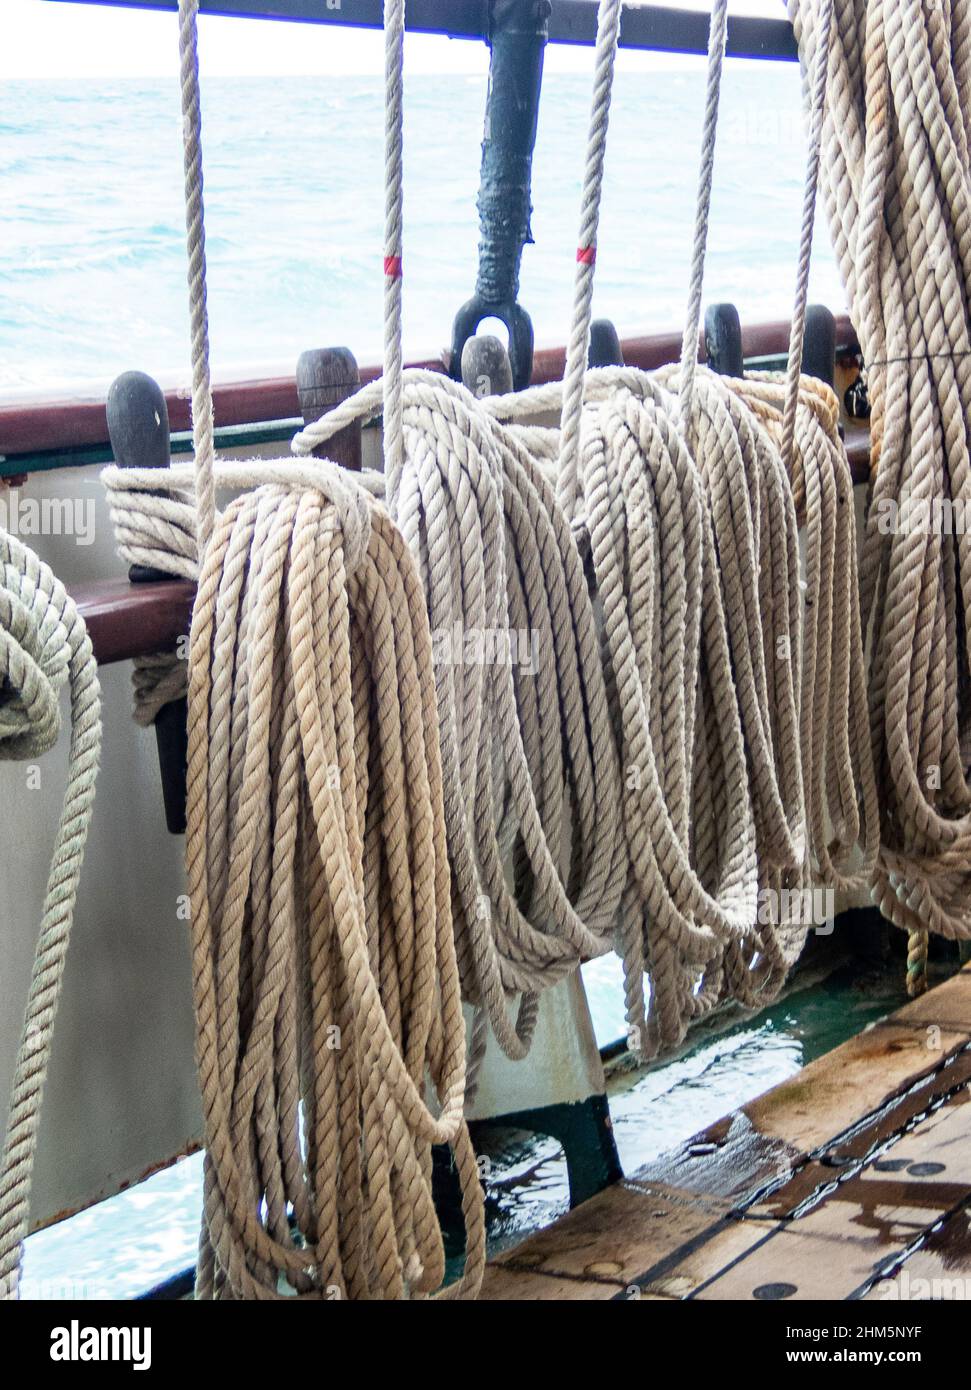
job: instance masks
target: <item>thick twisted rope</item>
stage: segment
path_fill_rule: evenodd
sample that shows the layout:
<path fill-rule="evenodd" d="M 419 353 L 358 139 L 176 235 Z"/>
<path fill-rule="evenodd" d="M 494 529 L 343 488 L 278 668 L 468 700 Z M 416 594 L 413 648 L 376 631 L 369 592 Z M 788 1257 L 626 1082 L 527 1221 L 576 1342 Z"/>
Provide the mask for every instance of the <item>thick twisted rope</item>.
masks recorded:
<path fill-rule="evenodd" d="M 192 467 L 105 470 L 104 479 L 123 557 L 147 557 L 199 582 L 190 652 L 187 865 L 192 903 L 198 1060 L 206 1123 L 205 1217 L 197 1296 L 395 1297 L 428 1292 L 441 1282 L 441 1238 L 431 1202 L 429 1144 L 451 1142 L 461 1178 L 468 1239 L 467 1275 L 447 1296 L 475 1291 L 482 1267 L 482 1198 L 467 1132 L 461 1124 L 465 1044 L 451 917 L 430 633 L 415 564 L 392 522 L 354 477 L 326 462 L 294 460 L 214 465 L 219 489 L 246 490 L 221 516 L 200 577 L 193 551 Z M 418 1100 L 426 1067 L 443 1100 L 443 1118 L 435 1122 Z"/>
<path fill-rule="evenodd" d="M 812 881 L 847 894 L 861 892 L 871 881 L 879 845 L 879 812 L 870 738 L 859 592 L 856 527 L 852 479 L 844 445 L 839 435 L 839 404 L 833 391 L 821 382 L 802 376 L 790 445 L 789 478 L 803 534 L 804 580 L 803 598 L 800 741 Z M 791 376 L 787 374 L 752 373 L 730 384 L 783 451 Z"/>
<path fill-rule="evenodd" d="M 457 940 L 465 996 L 479 1006 L 472 1049 L 473 1085 L 485 1046 L 484 1014 L 506 1055 L 522 1058 L 532 1039 L 539 991 L 609 946 L 626 872 L 624 838 L 618 815 L 620 787 L 592 609 L 578 553 L 546 479 L 518 438 L 483 411 L 466 392 L 429 373 L 406 373 L 402 389 L 400 336 L 401 64 L 397 6 L 388 0 L 386 87 L 387 260 L 398 277 L 386 282 L 384 432 L 388 503 L 420 564 L 435 638 L 454 637 L 464 648 L 435 663 Z M 621 9 L 620 0 L 601 0 L 573 326 L 570 343 L 562 446 L 567 457 L 576 450 L 589 328 L 593 270 L 611 85 Z M 537 670 L 503 658 L 489 671 L 464 654 L 466 638 L 484 635 L 502 641 L 525 636 Z M 367 390 L 297 436 L 294 452 L 311 452 L 339 426 L 370 412 Z M 507 999 L 522 995 L 515 1024 L 508 1018 Z M 513 881 L 510 892 L 505 863 L 511 852 Z"/>
<path fill-rule="evenodd" d="M 797 520 L 788 482 L 777 449 L 725 380 L 706 368 L 695 367 L 687 427 L 709 499 L 740 714 L 753 789 L 760 867 L 768 887 L 770 875 L 800 873 L 806 859 L 805 808 L 798 746 L 801 633 Z M 661 370 L 660 379 L 676 391 L 684 384 L 679 368 Z"/>
<path fill-rule="evenodd" d="M 698 354 L 706 247 L 714 167 L 714 157 L 723 59 L 727 36 L 727 20 L 728 0 L 713 0 L 709 24 L 706 90 L 702 130 L 701 155 L 685 326 L 682 343 L 680 386 L 681 414 L 686 426 L 691 417 L 692 394 Z"/>
<path fill-rule="evenodd" d="M 484 1202 L 464 1118 L 466 1040 L 452 923 L 430 633 L 415 564 L 395 527 L 367 490 L 331 463 L 215 464 L 211 449 L 197 449 L 193 470 L 107 470 L 105 479 L 122 554 L 199 580 L 190 647 L 186 865 L 191 899 L 197 1053 L 206 1138 L 203 1228 L 197 1278 L 198 1297 L 396 1298 L 432 1294 L 444 1280 L 444 1249 L 431 1191 L 432 1144 L 450 1144 L 460 1180 L 466 1227 L 466 1272 L 442 1297 L 474 1295 L 484 1266 Z M 400 5 L 389 15 L 389 160 L 398 170 L 398 199 L 389 191 L 389 238 L 400 248 Z M 198 67 L 184 65 L 187 159 L 197 177 L 187 192 L 187 218 L 201 208 Z M 210 545 L 196 520 L 200 497 L 218 484 L 247 490 L 216 521 Z M 208 381 L 207 339 L 193 334 L 194 379 Z M 195 5 L 182 6 L 184 52 L 195 53 Z M 422 1094 L 429 1078 L 442 1108 L 436 1117 Z M 204 305 L 205 257 L 194 272 Z M 142 694 L 146 714 L 158 693 Z"/>
<path fill-rule="evenodd" d="M 67 784 L 45 897 L 21 1040 L 13 1074 L 0 1175 L 0 1298 L 15 1298 L 18 1293 L 23 1241 L 28 1229 L 30 1192 L 40 1113 L 95 786 L 101 744 L 100 691 L 90 639 L 75 606 L 52 571 L 26 546 L 0 529 L 0 758 L 21 760 L 39 757 L 54 745 L 61 727 L 59 694 L 66 684 L 70 692 L 71 734 Z"/>
<path fill-rule="evenodd" d="M 486 1011 L 494 1033 L 507 1055 L 523 1057 L 532 1039 L 538 992 L 575 969 L 581 958 L 608 950 L 626 871 L 619 772 L 610 723 L 594 615 L 579 555 L 549 481 L 518 440 L 464 388 L 431 371 L 404 373 L 405 462 L 397 493 L 388 500 L 419 565 L 433 633 L 457 946 L 465 996 Z M 380 383 L 366 388 L 294 438 L 294 451 L 308 454 L 347 423 L 372 416 L 380 401 Z M 506 1000 L 522 994 L 517 1023 L 509 1021 Z M 484 639 L 494 646 L 484 659 L 468 646 Z M 505 863 L 511 853 L 514 882 L 507 883 Z"/>
<path fill-rule="evenodd" d="M 384 0 L 385 68 L 385 194 L 383 444 L 386 472 L 393 493 L 403 465 L 402 390 L 403 353 L 402 333 L 403 146 L 403 80 L 405 0 Z"/>
<path fill-rule="evenodd" d="M 588 412 L 581 463 L 581 513 L 588 529 L 625 777 L 624 821 L 631 855 L 622 926 L 626 1000 L 631 1045 L 646 1057 L 680 1041 L 690 1023 L 728 996 L 750 1004 L 764 981 L 753 979 L 750 967 L 773 957 L 772 939 L 757 940 L 757 869 L 755 832 L 738 711 L 733 691 L 726 626 L 716 568 L 714 540 L 700 478 L 675 427 L 676 402 L 645 374 L 613 371 L 610 391 L 599 410 Z M 650 1009 L 645 1010 L 644 971 L 650 976 Z"/>
<path fill-rule="evenodd" d="M 464 1122 L 465 1036 L 453 942 L 429 629 L 417 574 L 397 529 L 332 466 L 322 465 L 315 488 L 267 485 L 231 503 L 219 523 L 200 579 L 191 643 L 187 863 L 191 899 L 198 1059 L 206 1126 L 205 1208 L 198 1297 L 396 1297 L 434 1292 L 444 1276 L 444 1251 L 431 1191 L 432 1143 L 451 1144 L 462 1185 L 467 1227 L 467 1274 L 447 1295 L 475 1292 L 484 1262 L 483 1209 L 475 1160 Z M 422 1094 L 426 1068 L 441 1103 L 440 1116 L 429 1111 Z"/>
<path fill-rule="evenodd" d="M 967 130 L 968 18 L 963 6 L 837 0 L 823 135 L 822 176 L 830 226 L 870 382 L 873 474 L 861 579 L 868 653 L 871 729 L 882 819 L 880 861 L 873 880 L 872 898 L 887 918 L 911 933 L 909 956 L 919 962 L 923 948 L 919 933 L 929 931 L 952 937 L 971 935 L 971 793 L 966 772 L 969 745 L 968 615 L 971 610 L 971 542 L 962 519 L 970 498 L 968 423 L 971 406 L 971 326 L 968 307 L 971 270 L 971 188 Z M 790 8 L 806 70 L 822 39 L 820 6 L 812 0 L 795 0 Z"/>
<path fill-rule="evenodd" d="M 201 103 L 198 51 L 198 0 L 179 0 L 180 89 L 183 129 L 184 187 L 191 352 L 193 449 L 197 468 L 192 511 L 182 517 L 187 528 L 186 535 L 179 538 L 175 554 L 196 553 L 196 542 L 203 553 L 215 526 L 216 508 L 213 469 L 215 454 L 214 418 L 210 371 Z M 187 687 L 186 662 L 170 652 L 135 657 L 133 664 L 134 719 L 143 726 L 151 725 L 164 705 L 184 697 Z"/>
<path fill-rule="evenodd" d="M 215 525 L 215 493 L 212 478 L 214 451 L 214 423 L 209 360 L 205 228 L 201 136 L 201 113 L 197 33 L 198 0 L 179 0 L 180 85 L 183 121 L 184 176 L 192 371 L 192 406 L 193 442 L 198 474 L 196 502 L 200 549 L 203 553 Z"/>
<path fill-rule="evenodd" d="M 600 0 L 594 66 L 594 78 L 581 204 L 580 228 L 576 258 L 573 317 L 566 355 L 560 437 L 560 465 L 558 473 L 558 495 L 565 510 L 571 514 L 575 507 L 584 381 L 589 345 L 597 239 L 611 96 L 623 0 Z"/>
<path fill-rule="evenodd" d="M 782 425 L 781 454 L 791 479 L 793 475 L 793 456 L 797 408 L 802 370 L 810 269 L 825 103 L 825 97 L 834 4 L 832 0 L 825 0 L 821 7 L 819 40 L 809 102 L 810 118 L 802 215 L 793 312 L 791 324 L 786 379 L 786 390 Z"/>
<path fill-rule="evenodd" d="M 796 517 L 786 472 L 772 443 L 729 385 L 697 367 L 697 348 L 722 59 L 726 32 L 726 6 L 715 5 L 710 27 L 708 76 L 691 277 L 681 369 L 659 374 L 680 395 L 682 425 L 693 445 L 710 511 L 710 534 L 719 558 L 721 593 L 712 613 L 723 613 L 733 669 L 719 687 L 723 720 L 734 717 L 747 751 L 751 806 L 736 774 L 734 818 L 740 829 L 754 816 L 759 888 L 778 894 L 809 882 L 809 842 L 800 741 L 802 635 Z M 660 598 L 682 613 L 681 650 L 687 652 L 688 670 L 675 661 L 676 639 L 662 661 L 647 629 L 636 627 L 617 595 L 625 594 L 631 610 L 652 551 L 644 549 L 642 507 L 625 500 L 614 475 L 630 479 L 629 488 L 656 486 L 657 448 L 638 412 L 650 388 L 633 373 L 594 375 L 589 396 L 606 402 L 588 412 L 588 438 L 582 464 L 590 490 L 573 519 L 582 531 L 594 525 L 588 510 L 613 477 L 614 507 L 592 546 L 599 599 L 606 613 L 608 593 L 617 609 L 606 625 L 614 682 L 627 692 L 628 707 L 617 711 L 626 766 L 648 723 L 654 765 L 664 766 L 656 747 L 681 748 L 674 783 L 651 782 L 655 801 L 681 830 L 685 857 L 689 823 L 707 871 L 716 877 L 709 767 L 703 760 L 694 769 L 695 745 L 683 739 L 683 719 L 673 701 L 650 717 L 650 692 L 621 682 L 620 673 L 632 650 L 640 653 L 640 667 L 659 664 L 688 684 L 692 713 L 699 677 L 692 675 L 691 628 L 676 597 Z M 739 965 L 752 923 L 714 918 L 733 951 L 734 981 L 728 985 L 717 949 L 707 976 L 682 939 L 671 947 L 670 960 L 682 962 L 681 995 L 666 989 L 657 959 L 651 978 L 652 1016 L 647 1044 L 651 1052 L 681 1036 L 690 1014 L 730 993 L 750 1003 L 770 995 L 805 939 L 805 922 L 771 917 L 764 924 L 777 929 L 748 960 L 759 965 L 758 985 Z M 625 904 L 625 955 L 660 956 L 664 932 L 672 934 L 670 906 L 659 910 L 655 887 L 641 880 L 651 930 L 639 941 L 643 924 L 633 928 L 630 897 Z M 806 214 L 797 282 L 794 367 L 797 384 L 812 216 Z M 624 810 L 634 862 L 658 842 L 657 824 L 649 820 L 644 831 L 635 806 Z M 554 404 L 548 389 L 491 407 L 521 421 L 530 410 Z M 545 461 L 555 457 L 555 438 L 533 426 L 517 424 L 518 436 Z M 856 852 L 861 817 L 848 811 L 836 840 Z M 809 753 L 842 747 L 836 737 L 827 744 L 816 719 L 803 741 Z M 628 1003 L 632 1024 L 642 1008 L 643 992 L 635 993 L 636 972 L 628 969 Z M 687 818 L 685 786 L 705 788 L 697 817 Z M 841 729 L 847 729 L 848 681 L 832 684 L 834 708 L 843 697 Z M 820 831 L 817 867 L 833 870 L 829 843 Z M 574 479 L 559 475 L 559 496 L 568 503 L 575 499 Z M 664 393 L 652 397 L 651 427 L 664 417 Z M 810 713 L 830 703 L 811 683 Z M 663 536 L 672 522 L 657 515 L 649 534 Z M 851 624 L 847 604 L 839 630 L 849 649 Z M 807 175 L 807 209 L 814 193 L 812 160 Z M 850 802 L 844 779 L 831 784 Z M 560 468 L 570 458 L 560 439 Z M 617 412 L 636 441 L 626 440 Z M 826 821 L 823 797 L 815 820 Z M 871 796 L 868 826 L 871 839 L 874 819 Z"/>
<path fill-rule="evenodd" d="M 835 394 L 823 384 L 801 375 L 832 13 L 832 3 L 820 11 L 820 38 L 809 97 L 810 122 L 801 232 L 787 371 L 784 376 L 757 372 L 729 385 L 757 416 L 780 451 L 804 534 L 805 569 L 801 699 L 801 757 L 810 851 L 803 882 L 855 893 L 868 882 L 875 864 L 879 831 L 872 757 L 866 732 L 866 687 L 862 644 L 855 523 L 850 470 L 838 429 L 839 409 Z"/>

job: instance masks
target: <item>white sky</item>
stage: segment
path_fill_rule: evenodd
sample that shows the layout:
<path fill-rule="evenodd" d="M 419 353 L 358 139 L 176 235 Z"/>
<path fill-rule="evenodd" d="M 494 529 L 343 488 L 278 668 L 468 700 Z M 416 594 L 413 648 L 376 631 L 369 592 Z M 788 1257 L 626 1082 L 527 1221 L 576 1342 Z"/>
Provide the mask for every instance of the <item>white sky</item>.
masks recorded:
<path fill-rule="evenodd" d="M 52 0 L 0 0 L 2 39 L 0 46 L 0 78 L 175 76 L 178 70 L 175 13 L 149 12 Z M 303 75 L 381 72 L 383 65 L 381 33 L 326 26 L 202 16 L 200 21 L 200 57 L 204 72 L 215 75 Z M 488 66 L 485 44 L 428 36 L 410 35 L 405 59 L 410 72 L 439 72 L 443 70 L 478 72 Z M 591 69 L 591 50 L 550 45 L 545 62 L 549 71 Z M 732 0 L 732 12 L 784 17 L 781 0 Z M 623 67 L 632 63 L 679 64 L 678 57 L 621 54 Z M 684 8 L 709 9 L 708 0 L 670 0 Z"/>

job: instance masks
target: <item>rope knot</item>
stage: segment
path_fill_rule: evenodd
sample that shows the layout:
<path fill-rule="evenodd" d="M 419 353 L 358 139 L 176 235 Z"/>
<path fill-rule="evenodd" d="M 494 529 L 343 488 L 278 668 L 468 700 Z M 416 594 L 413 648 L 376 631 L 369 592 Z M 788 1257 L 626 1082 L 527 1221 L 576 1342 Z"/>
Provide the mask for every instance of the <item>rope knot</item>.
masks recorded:
<path fill-rule="evenodd" d="M 345 565 L 348 575 L 352 576 L 362 564 L 369 549 L 371 533 L 371 517 L 373 500 L 368 492 L 341 466 L 329 460 L 314 460 L 311 472 L 320 475 L 312 480 L 312 486 L 336 510 L 341 528 Z"/>

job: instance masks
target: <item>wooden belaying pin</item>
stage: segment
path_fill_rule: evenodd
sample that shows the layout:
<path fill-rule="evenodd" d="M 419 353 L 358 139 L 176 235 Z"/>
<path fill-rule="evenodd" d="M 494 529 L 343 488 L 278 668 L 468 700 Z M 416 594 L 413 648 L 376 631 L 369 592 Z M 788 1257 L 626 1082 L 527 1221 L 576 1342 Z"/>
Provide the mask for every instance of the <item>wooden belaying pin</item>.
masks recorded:
<path fill-rule="evenodd" d="M 588 355 L 588 367 L 593 368 L 625 365 L 623 352 L 618 332 L 610 319 L 602 318 L 591 322 Z"/>
<path fill-rule="evenodd" d="M 818 379 L 833 389 L 835 378 L 836 324 L 834 316 L 825 305 L 808 305 L 806 312 L 802 367 L 802 373 Z"/>
<path fill-rule="evenodd" d="M 106 411 L 109 439 L 116 464 L 123 468 L 167 468 L 171 462 L 169 418 L 165 396 L 157 382 L 147 374 L 139 371 L 128 371 L 117 377 L 110 386 L 106 401 Z M 130 582 L 159 582 L 173 577 L 157 569 L 134 564 L 129 567 Z"/>
<path fill-rule="evenodd" d="M 123 468 L 167 468 L 171 460 L 168 410 L 163 392 L 155 380 L 143 372 L 129 371 L 116 378 L 108 392 L 106 410 L 109 438 L 116 463 Z M 186 828 L 187 700 L 182 698 L 162 707 L 154 720 L 166 823 L 170 833 L 182 834 Z M 131 583 L 169 582 L 175 577 L 155 568 L 134 564 L 128 569 Z"/>
<path fill-rule="evenodd" d="M 312 424 L 334 407 L 355 393 L 360 387 L 360 375 L 356 359 L 349 349 L 341 347 L 303 351 L 297 362 L 296 378 L 299 403 L 305 426 Z M 315 457 L 329 459 L 352 471 L 360 471 L 362 466 L 362 427 L 356 421 L 322 443 L 313 453 Z"/>
<path fill-rule="evenodd" d="M 737 309 L 730 303 L 710 305 L 705 314 L 704 331 L 706 364 L 717 374 L 739 379 L 745 374 L 740 321 Z"/>

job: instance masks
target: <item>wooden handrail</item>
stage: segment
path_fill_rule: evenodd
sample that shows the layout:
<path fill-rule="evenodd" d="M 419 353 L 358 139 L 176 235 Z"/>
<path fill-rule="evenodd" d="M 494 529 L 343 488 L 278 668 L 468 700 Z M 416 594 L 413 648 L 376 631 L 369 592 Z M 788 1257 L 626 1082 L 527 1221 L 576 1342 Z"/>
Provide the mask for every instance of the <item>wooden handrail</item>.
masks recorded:
<path fill-rule="evenodd" d="M 72 595 L 88 628 L 97 661 L 103 665 L 157 652 L 173 650 L 181 637 L 189 632 L 196 585 L 186 580 L 133 584 L 126 578 L 97 581 L 73 587 Z"/>
<path fill-rule="evenodd" d="M 97 661 L 103 665 L 174 648 L 180 637 L 188 633 L 196 586 L 188 581 L 178 580 L 156 583 L 132 584 L 122 577 L 78 586 L 71 592 L 89 629 Z M 869 468 L 869 436 L 864 426 L 852 426 L 847 432 L 847 451 L 855 482 L 866 482 Z"/>
<path fill-rule="evenodd" d="M 10 456 L 108 444 L 105 399 L 98 399 L 37 402 L 13 401 L 0 405 L 0 455 Z M 301 415 L 295 376 L 224 384 L 214 386 L 214 409 L 217 426 L 227 427 L 297 418 Z M 665 333 L 626 339 L 622 344 L 625 361 L 647 371 L 680 358 L 681 340 L 679 333 Z M 746 358 L 782 355 L 788 350 L 789 322 L 784 320 L 742 327 L 742 344 Z M 532 380 L 535 385 L 563 378 L 565 356 L 563 347 L 537 350 L 534 357 Z M 189 388 L 179 388 L 165 393 L 171 427 L 174 432 L 191 430 Z M 836 340 L 840 353 L 856 351 L 856 338 L 847 316 L 836 319 Z M 408 363 L 437 371 L 447 371 L 447 353 Z M 362 384 L 380 376 L 380 366 L 361 368 Z M 700 357 L 704 360 L 703 338 Z"/>

